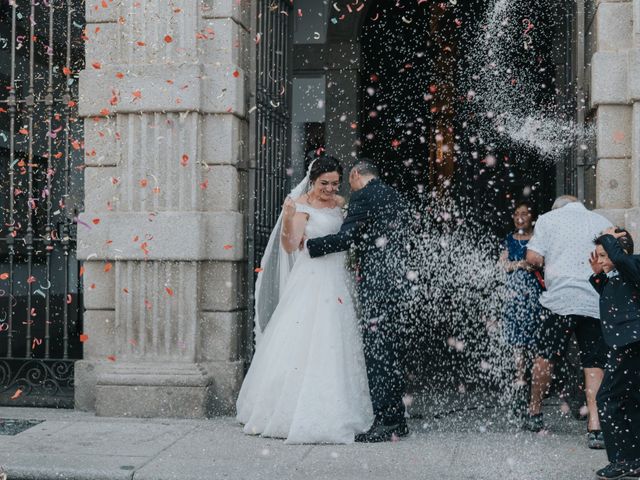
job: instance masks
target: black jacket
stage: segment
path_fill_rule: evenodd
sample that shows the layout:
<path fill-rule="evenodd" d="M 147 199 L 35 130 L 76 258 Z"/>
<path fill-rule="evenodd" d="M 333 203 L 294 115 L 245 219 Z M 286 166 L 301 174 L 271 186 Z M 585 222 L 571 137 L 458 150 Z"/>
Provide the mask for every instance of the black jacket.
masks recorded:
<path fill-rule="evenodd" d="M 367 302 L 377 299 L 385 301 L 400 301 L 397 295 L 403 280 L 404 272 L 401 265 L 403 260 L 403 233 L 407 228 L 408 210 L 404 201 L 398 192 L 378 179 L 373 179 L 365 187 L 351 195 L 347 215 L 339 232 L 335 234 L 307 240 L 307 247 L 312 258 L 347 250 L 354 245 L 359 267 L 358 294 L 361 300 Z"/>
<path fill-rule="evenodd" d="M 605 341 L 611 348 L 619 348 L 640 341 L 640 255 L 627 255 L 614 237 L 606 234 L 602 241 L 602 245 L 619 274 L 610 278 L 604 273 L 590 276 L 590 282 L 600 295 L 600 312 L 602 329 Z"/>

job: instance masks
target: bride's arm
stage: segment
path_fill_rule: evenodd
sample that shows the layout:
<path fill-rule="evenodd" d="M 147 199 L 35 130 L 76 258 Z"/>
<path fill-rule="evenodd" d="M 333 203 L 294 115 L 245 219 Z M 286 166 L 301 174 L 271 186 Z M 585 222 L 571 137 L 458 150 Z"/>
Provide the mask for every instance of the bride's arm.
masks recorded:
<path fill-rule="evenodd" d="M 306 213 L 296 211 L 296 204 L 291 198 L 287 197 L 283 207 L 283 215 L 281 237 L 281 242 L 284 249 L 287 253 L 292 253 L 298 249 L 303 237 L 308 217 Z"/>

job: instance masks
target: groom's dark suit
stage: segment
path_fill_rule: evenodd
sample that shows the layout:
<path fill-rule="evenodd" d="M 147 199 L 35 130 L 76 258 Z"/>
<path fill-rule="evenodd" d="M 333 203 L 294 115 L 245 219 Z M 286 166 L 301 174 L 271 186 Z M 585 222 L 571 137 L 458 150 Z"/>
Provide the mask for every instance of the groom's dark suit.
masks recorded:
<path fill-rule="evenodd" d="M 405 339 L 400 332 L 402 299 L 406 292 L 406 277 L 402 264 L 404 248 L 403 233 L 407 228 L 406 208 L 401 196 L 394 189 L 377 179 L 372 179 L 363 189 L 352 193 L 349 203 L 348 212 L 340 231 L 336 234 L 307 240 L 307 245 L 311 258 L 346 250 L 354 246 L 358 260 L 359 272 L 357 291 L 362 316 L 364 350 L 373 409 L 377 420 L 389 425 L 404 422 L 404 407 L 402 401 L 405 386 L 403 362 Z"/>

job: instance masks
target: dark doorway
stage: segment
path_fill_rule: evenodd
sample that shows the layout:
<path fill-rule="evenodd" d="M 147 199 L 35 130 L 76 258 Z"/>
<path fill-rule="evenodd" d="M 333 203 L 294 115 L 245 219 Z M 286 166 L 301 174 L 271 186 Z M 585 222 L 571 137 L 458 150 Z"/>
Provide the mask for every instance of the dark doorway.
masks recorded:
<path fill-rule="evenodd" d="M 469 95 L 473 85 L 474 70 L 486 67 L 472 61 L 478 32 L 482 29 L 489 2 L 482 0 L 455 2 L 380 0 L 371 6 L 362 22 L 361 41 L 361 125 L 360 154 L 374 159 L 387 181 L 417 202 L 434 196 L 450 198 L 490 234 L 502 236 L 509 226 L 514 201 L 527 198 L 542 212 L 549 210 L 556 192 L 555 163 L 534 150 L 486 128 L 487 122 L 491 123 L 491 112 L 479 111 Z M 558 22 L 565 22 L 566 16 L 561 7 L 550 8 L 539 0 L 529 0 L 517 8 L 513 35 L 520 35 L 524 21 L 536 26 L 535 43 L 521 46 L 512 52 L 509 61 L 514 71 L 523 74 L 533 86 L 521 100 L 544 112 L 557 101 L 556 77 L 565 66 L 557 64 L 559 58 L 564 59 L 557 49 L 566 49 L 565 38 L 558 38 Z"/>
<path fill-rule="evenodd" d="M 549 158 L 527 144 L 492 127 L 499 112 L 479 102 L 473 93 L 478 78 L 482 79 L 493 66 L 487 56 L 479 63 L 475 50 L 492 2 L 485 0 L 453 1 L 424 1 L 380 0 L 371 6 L 362 22 L 360 75 L 361 83 L 360 154 L 375 160 L 385 180 L 407 195 L 424 213 L 434 204 L 453 204 L 467 225 L 464 240 L 481 253 L 490 269 L 495 266 L 502 239 L 513 227 L 511 216 L 516 201 L 527 198 L 541 213 L 549 210 L 556 194 L 556 162 L 562 158 Z M 429 289 L 438 284 L 445 293 L 427 292 L 413 322 L 425 324 L 416 328 L 420 333 L 412 340 L 411 371 L 415 391 L 459 392 L 459 387 L 491 386 L 494 391 L 510 382 L 511 352 L 506 348 L 490 352 L 487 348 L 490 325 L 500 324 L 500 306 L 483 311 L 477 304 L 490 303 L 495 295 L 490 285 L 459 282 L 455 279 L 435 280 L 434 276 L 470 275 L 457 265 L 461 261 L 453 247 L 441 248 L 436 240 L 432 257 L 442 259 L 417 274 L 429 277 L 424 283 Z M 562 5 L 551 5 L 540 0 L 528 0 L 517 3 L 509 20 L 513 25 L 514 47 L 503 60 L 506 67 L 499 79 L 514 88 L 514 103 L 528 106 L 531 112 L 562 111 L 561 99 L 568 93 L 557 86 L 557 79 L 566 75 L 571 66 L 566 63 L 570 34 L 570 20 Z M 485 357 L 498 363 L 497 355 L 504 357 L 499 379 L 482 370 Z M 535 25 L 535 42 L 523 42 L 522 38 L 529 26 Z M 481 318 L 486 314 L 497 322 Z"/>

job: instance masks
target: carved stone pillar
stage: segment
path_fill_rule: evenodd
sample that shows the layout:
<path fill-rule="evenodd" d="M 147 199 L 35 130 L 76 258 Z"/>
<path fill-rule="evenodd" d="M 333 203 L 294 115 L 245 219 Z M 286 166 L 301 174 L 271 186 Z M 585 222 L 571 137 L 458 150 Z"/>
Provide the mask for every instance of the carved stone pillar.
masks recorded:
<path fill-rule="evenodd" d="M 244 326 L 245 306 L 241 293 L 244 273 L 244 205 L 241 197 L 246 189 L 246 147 L 247 143 L 246 72 L 248 65 L 248 14 L 236 0 L 112 1 L 86 0 L 86 69 L 80 76 L 80 113 L 85 119 L 85 211 L 80 217 L 78 257 L 84 260 L 85 326 L 84 360 L 76 365 L 76 407 L 94 411 L 100 415 L 199 417 L 231 412 L 242 375 L 240 343 Z"/>

